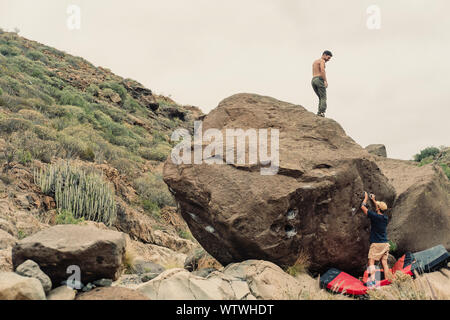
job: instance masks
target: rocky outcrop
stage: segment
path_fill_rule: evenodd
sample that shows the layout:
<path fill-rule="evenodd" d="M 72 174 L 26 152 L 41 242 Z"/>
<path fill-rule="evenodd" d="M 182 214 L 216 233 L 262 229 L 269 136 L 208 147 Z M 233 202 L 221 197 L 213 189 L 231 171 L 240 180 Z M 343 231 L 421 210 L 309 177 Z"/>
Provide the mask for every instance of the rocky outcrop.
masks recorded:
<path fill-rule="evenodd" d="M 337 267 L 343 270 L 360 272 L 367 257 L 360 252 L 368 252 L 369 222 L 364 215 L 357 213 L 364 189 L 377 193 L 378 198 L 392 205 L 396 193 L 368 153 L 353 141 L 335 121 L 317 116 L 302 107 L 267 97 L 251 94 L 237 94 L 224 100 L 204 118 L 202 130 L 217 128 L 225 138 L 225 129 L 260 129 L 271 128 L 279 130 L 279 167 L 276 175 L 261 175 L 262 164 L 243 164 L 174 164 L 169 157 L 164 166 L 164 180 L 169 186 L 180 206 L 182 216 L 186 220 L 193 235 L 204 248 L 223 265 L 250 259 L 261 259 L 271 261 L 281 266 L 292 265 L 303 250 L 310 257 L 312 270 L 324 271 L 329 267 Z M 200 147 L 204 150 L 211 141 L 204 141 Z M 247 160 L 248 148 L 244 151 Z"/>
<path fill-rule="evenodd" d="M 22 240 L 13 248 L 12 255 L 13 264 L 15 268 L 28 259 L 35 261 L 40 267 L 44 273 L 50 277 L 54 285 L 58 286 L 63 281 L 67 279 L 71 274 L 67 273 L 68 267 L 74 265 L 79 267 L 81 272 L 81 282 L 86 283 L 103 278 L 117 279 L 122 269 L 122 262 L 124 257 L 126 240 L 124 234 L 119 232 L 102 230 L 89 226 L 65 225 L 58 225 L 44 230 Z"/>
<path fill-rule="evenodd" d="M 148 108 L 153 111 L 158 110 L 159 104 L 153 95 L 151 90 L 146 88 L 138 82 L 126 78 L 123 82 L 124 87 L 126 88 L 128 92 L 133 98 L 137 100 L 144 106 Z"/>
<path fill-rule="evenodd" d="M 0 272 L 0 300 L 45 300 L 46 298 L 45 293 L 43 289 L 40 281 L 34 278 L 24 277 L 12 272 Z"/>
<path fill-rule="evenodd" d="M 381 144 L 371 144 L 365 148 L 369 153 L 382 157 L 387 157 L 387 154 L 385 145 Z"/>
<path fill-rule="evenodd" d="M 398 255 L 408 251 L 413 252 L 421 251 L 442 244 L 450 251 L 450 182 L 438 165 L 430 164 L 419 168 L 416 163 L 409 161 L 377 158 L 377 162 L 383 173 L 389 180 L 396 190 L 398 196 L 391 211 L 391 219 L 388 226 L 388 237 L 398 245 Z"/>

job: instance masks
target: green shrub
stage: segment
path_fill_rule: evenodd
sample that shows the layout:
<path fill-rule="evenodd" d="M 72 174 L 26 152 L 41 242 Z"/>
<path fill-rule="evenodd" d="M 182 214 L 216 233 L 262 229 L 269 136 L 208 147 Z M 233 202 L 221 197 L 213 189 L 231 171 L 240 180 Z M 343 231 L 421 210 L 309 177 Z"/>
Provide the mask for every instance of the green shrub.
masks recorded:
<path fill-rule="evenodd" d="M 396 243 L 390 240 L 389 239 L 390 252 L 394 252 L 396 251 L 398 246 L 397 245 Z"/>
<path fill-rule="evenodd" d="M 128 97 L 125 101 L 123 107 L 125 109 L 133 113 L 137 111 L 138 109 L 142 108 L 140 104 L 137 101 L 130 97 Z"/>
<path fill-rule="evenodd" d="M 2 45 L 1 47 L 0 45 L 0 52 L 3 56 L 7 56 L 11 57 L 12 56 L 16 56 L 21 54 L 21 50 L 18 49 L 18 48 L 6 45 Z"/>
<path fill-rule="evenodd" d="M 88 88 L 86 90 L 87 93 L 93 96 L 98 96 L 99 92 L 100 92 L 100 88 L 96 85 L 94 84 L 90 84 Z"/>
<path fill-rule="evenodd" d="M 6 147 L 4 151 L 5 159 L 9 162 L 16 160 L 25 165 L 29 163 L 33 159 L 37 159 L 47 163 L 50 162 L 51 158 L 56 154 L 57 146 L 53 141 L 44 141 L 38 138 L 38 136 L 32 131 L 28 130 L 23 132 L 15 132 L 6 138 Z"/>
<path fill-rule="evenodd" d="M 87 105 L 87 101 L 77 92 L 76 92 L 74 88 L 70 87 L 65 87 L 59 94 L 59 101 L 61 105 L 70 105 L 83 107 Z"/>
<path fill-rule="evenodd" d="M 162 175 L 157 173 L 148 173 L 147 175 L 137 178 L 134 182 L 134 187 L 138 195 L 143 199 L 155 203 L 161 208 L 165 206 L 172 206 L 176 205 L 176 202 L 162 178 Z"/>
<path fill-rule="evenodd" d="M 144 159 L 151 160 L 159 161 L 161 162 L 166 160 L 168 156 L 171 152 L 172 148 L 171 146 L 165 143 L 163 143 L 151 148 L 142 148 L 140 154 Z"/>
<path fill-rule="evenodd" d="M 103 89 L 107 88 L 111 89 L 117 93 L 120 97 L 122 101 L 125 101 L 127 96 L 127 91 L 120 83 L 113 81 L 107 81 L 100 84 L 100 88 Z"/>
<path fill-rule="evenodd" d="M 433 157 L 430 156 L 422 159 L 421 158 L 420 164 L 419 162 L 418 166 L 421 167 L 428 164 L 432 163 L 434 161 Z"/>
<path fill-rule="evenodd" d="M 112 166 L 118 170 L 120 174 L 130 177 L 131 177 L 135 176 L 138 171 L 138 168 L 136 164 L 132 161 L 126 158 L 122 157 L 118 158 L 111 161 Z"/>
<path fill-rule="evenodd" d="M 75 218 L 72 212 L 71 211 L 62 209 L 63 210 L 58 210 L 58 214 L 56 216 L 55 220 L 55 224 L 78 224 L 84 221 L 84 219 L 83 217 L 79 218 Z"/>
<path fill-rule="evenodd" d="M 47 59 L 45 55 L 42 52 L 35 50 L 32 49 L 28 51 L 26 55 L 29 59 L 36 61 L 40 60 L 40 61 L 44 62 L 48 60 Z"/>
<path fill-rule="evenodd" d="M 194 239 L 190 231 L 181 229 L 178 229 L 177 232 L 179 236 L 180 237 L 184 239 L 191 240 L 193 240 Z"/>
<path fill-rule="evenodd" d="M 448 178 L 449 180 L 450 178 L 450 168 L 447 164 L 441 163 L 443 164 L 440 164 L 442 168 L 444 171 L 444 172 Z"/>
<path fill-rule="evenodd" d="M 27 150 L 21 150 L 21 152 L 19 154 L 19 163 L 21 163 L 23 165 L 27 165 L 31 162 L 32 158 L 31 152 Z"/>
<path fill-rule="evenodd" d="M 82 218 L 93 221 L 102 222 L 109 226 L 115 221 L 116 215 L 116 207 L 114 197 L 114 192 L 109 183 L 104 180 L 103 177 L 95 173 L 86 173 L 83 169 L 71 165 L 70 162 L 57 162 L 59 163 L 49 165 L 44 169 L 36 169 L 34 173 L 34 181 L 41 188 L 42 192 L 55 198 L 57 209 L 70 211 L 76 219 Z"/>
<path fill-rule="evenodd" d="M 144 210 L 158 220 L 161 218 L 160 209 L 157 203 L 147 199 L 143 199 L 145 200 L 142 200 L 142 206 Z"/>
<path fill-rule="evenodd" d="M 1 87 L 0 90 L 0 95 L 3 95 L 3 91 Z"/>
<path fill-rule="evenodd" d="M 5 119 L 1 119 L 0 122 L 0 132 L 3 133 L 10 134 L 17 131 L 25 131 L 31 128 L 33 124 L 29 121 L 24 119 L 18 118 L 7 118 Z"/>
<path fill-rule="evenodd" d="M 84 157 L 84 155 L 89 153 L 88 148 L 89 150 L 89 146 L 83 141 L 82 141 L 75 136 L 72 136 L 64 134 L 59 134 L 61 135 L 57 138 L 64 152 L 65 153 L 61 155 L 65 158 L 69 158 Z"/>
<path fill-rule="evenodd" d="M 422 150 L 421 150 L 419 154 L 414 155 L 414 161 L 419 162 L 420 162 L 424 159 L 430 157 L 433 159 L 440 153 L 440 150 L 438 148 L 434 147 L 428 147 Z"/>
<path fill-rule="evenodd" d="M 39 138 L 42 140 L 48 140 L 53 141 L 57 140 L 57 134 L 56 130 L 53 129 L 48 127 L 39 125 L 35 125 L 33 128 L 33 131 L 37 136 Z"/>

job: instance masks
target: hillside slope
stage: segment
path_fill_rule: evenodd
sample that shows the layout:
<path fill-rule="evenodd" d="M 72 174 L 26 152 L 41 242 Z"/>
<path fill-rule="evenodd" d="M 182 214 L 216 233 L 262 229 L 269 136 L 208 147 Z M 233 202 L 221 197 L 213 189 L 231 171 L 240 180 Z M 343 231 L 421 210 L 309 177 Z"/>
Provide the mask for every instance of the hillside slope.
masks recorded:
<path fill-rule="evenodd" d="M 79 223 L 83 220 L 102 222 L 128 234 L 140 251 L 144 243 L 162 247 L 153 249 L 168 256 L 176 254 L 165 251 L 163 247 L 186 254 L 193 248 L 198 246 L 185 224 L 176 211 L 175 202 L 162 179 L 162 163 L 167 157 L 173 145 L 170 141 L 170 134 L 177 128 L 192 128 L 192 121 L 203 113 L 196 107 L 179 105 L 169 98 L 154 94 L 137 81 L 123 78 L 102 67 L 96 67 L 85 60 L 25 38 L 0 30 L 0 158 L 2 170 L 0 176 L 0 229 L 5 230 L 19 240 L 53 224 L 64 223 Z M 98 211 L 97 215 L 87 216 L 85 211 L 80 210 L 84 200 L 68 193 L 74 202 L 68 204 L 59 199 L 54 184 L 44 191 L 43 172 L 63 172 L 64 167 L 61 161 L 70 161 L 70 166 L 74 168 L 71 178 L 81 179 L 86 175 L 86 181 L 101 181 L 92 187 L 101 191 L 100 196 L 92 197 L 89 204 Z M 107 196 L 111 189 L 114 195 L 115 213 L 107 217 L 101 215 L 106 211 L 100 202 L 101 196 Z M 7 267 L 9 252 L 0 255 L 0 265 L 3 257 Z M 40 171 L 42 176 L 38 182 L 37 175 Z"/>

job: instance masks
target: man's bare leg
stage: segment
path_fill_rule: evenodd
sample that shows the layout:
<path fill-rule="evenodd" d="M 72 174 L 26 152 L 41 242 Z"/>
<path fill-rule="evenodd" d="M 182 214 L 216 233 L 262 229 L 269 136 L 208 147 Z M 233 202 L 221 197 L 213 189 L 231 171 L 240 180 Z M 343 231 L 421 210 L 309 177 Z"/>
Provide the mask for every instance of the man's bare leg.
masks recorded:
<path fill-rule="evenodd" d="M 376 275 L 375 268 L 375 260 L 373 259 L 369 259 L 368 262 L 369 279 L 369 281 L 375 281 L 375 273 Z"/>
<path fill-rule="evenodd" d="M 381 261 L 384 271 L 385 279 L 392 280 L 393 276 L 389 268 L 388 263 L 388 259 L 387 257 L 383 257 Z"/>

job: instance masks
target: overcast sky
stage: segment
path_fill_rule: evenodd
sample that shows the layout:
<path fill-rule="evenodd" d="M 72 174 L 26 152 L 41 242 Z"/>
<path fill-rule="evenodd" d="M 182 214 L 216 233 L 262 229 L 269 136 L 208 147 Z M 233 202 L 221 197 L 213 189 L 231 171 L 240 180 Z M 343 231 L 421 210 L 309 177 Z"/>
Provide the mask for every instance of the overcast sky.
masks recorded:
<path fill-rule="evenodd" d="M 6 29 L 19 28 L 22 36 L 84 58 L 97 66 L 107 67 L 120 76 L 135 79 L 156 93 L 170 96 L 180 104 L 199 106 L 205 114 L 216 107 L 221 100 L 235 93 L 244 92 L 262 94 L 303 106 L 316 113 L 318 100 L 311 87 L 311 64 L 326 49 L 331 50 L 335 56 L 327 64 L 327 75 L 329 83 L 327 117 L 335 119 L 356 142 L 363 146 L 374 143 L 386 144 L 389 158 L 409 159 L 426 146 L 450 145 L 450 99 L 449 80 L 450 62 L 448 56 L 450 45 L 450 0 L 344 0 L 144 0 L 0 0 L 0 27 Z M 76 26 L 76 13 L 67 11 L 70 4 L 80 7 L 80 29 L 71 30 L 67 25 Z"/>

